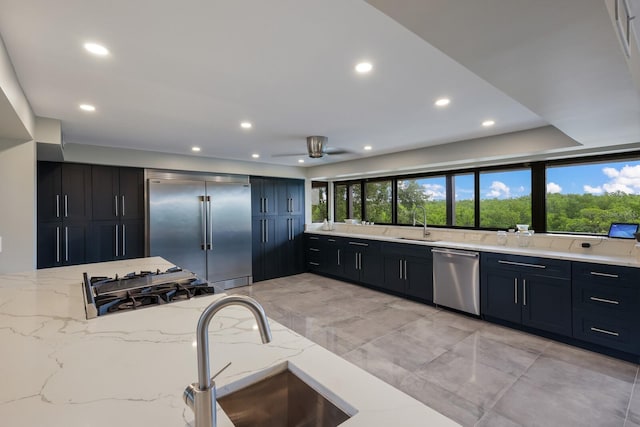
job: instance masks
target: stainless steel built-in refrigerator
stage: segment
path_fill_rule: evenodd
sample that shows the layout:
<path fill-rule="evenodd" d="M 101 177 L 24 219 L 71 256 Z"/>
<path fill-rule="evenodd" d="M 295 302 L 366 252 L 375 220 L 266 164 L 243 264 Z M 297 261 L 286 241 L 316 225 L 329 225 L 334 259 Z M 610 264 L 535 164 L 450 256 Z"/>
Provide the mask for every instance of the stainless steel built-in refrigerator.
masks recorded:
<path fill-rule="evenodd" d="M 148 179 L 149 251 L 150 256 L 161 256 L 178 266 L 191 271 L 213 283 L 217 283 L 226 288 L 250 284 L 252 273 L 251 226 L 251 192 L 247 177 L 232 179 L 225 177 L 224 182 L 185 179 L 181 175 L 180 179 L 161 179 L 152 177 Z"/>

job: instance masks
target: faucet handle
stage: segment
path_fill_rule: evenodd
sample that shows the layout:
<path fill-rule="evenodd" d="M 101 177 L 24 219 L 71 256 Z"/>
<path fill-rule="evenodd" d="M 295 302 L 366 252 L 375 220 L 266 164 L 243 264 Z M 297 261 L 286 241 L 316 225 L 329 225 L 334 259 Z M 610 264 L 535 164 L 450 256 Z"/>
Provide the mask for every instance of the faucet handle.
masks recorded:
<path fill-rule="evenodd" d="M 215 378 L 219 375 L 225 370 L 232 364 L 232 362 L 228 362 L 226 365 L 219 370 L 211 377 L 211 381 L 213 382 Z"/>

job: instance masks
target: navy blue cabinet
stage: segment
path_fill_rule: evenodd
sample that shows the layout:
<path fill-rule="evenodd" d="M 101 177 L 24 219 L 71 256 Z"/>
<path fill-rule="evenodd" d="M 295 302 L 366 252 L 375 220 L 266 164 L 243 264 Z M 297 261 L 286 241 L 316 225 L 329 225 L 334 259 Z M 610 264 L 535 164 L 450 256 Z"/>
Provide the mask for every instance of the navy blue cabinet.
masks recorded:
<path fill-rule="evenodd" d="M 571 263 L 567 261 L 492 253 L 482 253 L 481 258 L 481 311 L 484 318 L 502 320 L 566 336 L 572 336 L 571 295 Z"/>
<path fill-rule="evenodd" d="M 361 239 L 346 239 L 343 248 L 343 276 L 349 280 L 376 287 L 384 287 L 384 269 L 382 256 L 380 250 L 380 242 Z"/>
<path fill-rule="evenodd" d="M 307 270 L 314 273 L 325 274 L 337 277 L 344 277 L 344 249 L 345 244 L 342 238 L 333 236 L 305 234 L 305 249 Z"/>
<path fill-rule="evenodd" d="M 430 248 L 420 245 L 414 245 L 399 243 L 383 243 L 382 248 L 384 268 L 384 282 L 383 287 L 390 291 L 420 299 L 431 303 L 433 299 L 433 260 Z"/>
<path fill-rule="evenodd" d="M 304 180 L 257 177 L 251 177 L 252 219 L 252 273 L 254 282 L 301 273 L 305 270 L 305 257 L 303 237 L 304 227 Z"/>
<path fill-rule="evenodd" d="M 578 339 L 592 343 L 635 354 L 640 354 L 640 269 L 634 268 L 587 263 L 574 262 L 572 266 L 573 308 L 573 336 Z"/>

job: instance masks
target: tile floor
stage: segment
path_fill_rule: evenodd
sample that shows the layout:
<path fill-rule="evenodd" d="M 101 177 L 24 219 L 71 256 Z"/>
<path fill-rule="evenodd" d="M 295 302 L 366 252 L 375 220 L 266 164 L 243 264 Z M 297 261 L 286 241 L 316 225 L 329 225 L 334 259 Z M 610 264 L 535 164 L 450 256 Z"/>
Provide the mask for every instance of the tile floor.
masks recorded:
<path fill-rule="evenodd" d="M 236 289 L 229 292 L 250 295 L 262 303 L 268 316 L 353 363 L 465 426 L 511 427 L 516 426 L 591 426 L 640 427 L 640 385 L 638 377 L 639 366 L 525 333 L 339 281 L 308 273 L 256 283 L 251 286 Z"/>

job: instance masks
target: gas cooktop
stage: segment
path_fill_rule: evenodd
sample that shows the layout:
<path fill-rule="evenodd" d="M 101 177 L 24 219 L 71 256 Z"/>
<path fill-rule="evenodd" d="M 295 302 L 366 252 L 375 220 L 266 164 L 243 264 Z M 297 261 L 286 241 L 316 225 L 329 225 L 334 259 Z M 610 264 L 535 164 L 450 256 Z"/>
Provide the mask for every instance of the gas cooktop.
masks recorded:
<path fill-rule="evenodd" d="M 116 312 L 139 309 L 145 307 L 169 303 L 215 293 L 217 290 L 208 282 L 199 278 L 192 272 L 177 267 L 173 267 L 163 272 L 159 270 L 134 272 L 122 276 L 106 277 L 101 276 L 88 278 L 87 272 L 83 274 L 84 284 L 83 288 L 85 296 L 85 310 L 88 319 Z"/>

